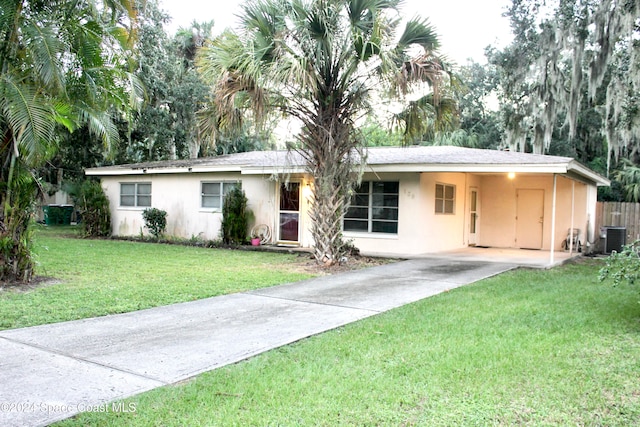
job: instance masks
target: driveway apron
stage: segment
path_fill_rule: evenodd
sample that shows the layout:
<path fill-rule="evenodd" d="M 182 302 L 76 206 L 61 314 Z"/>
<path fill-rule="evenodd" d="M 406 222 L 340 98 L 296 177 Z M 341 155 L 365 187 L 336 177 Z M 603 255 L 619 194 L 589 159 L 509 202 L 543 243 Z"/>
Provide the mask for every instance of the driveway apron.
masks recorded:
<path fill-rule="evenodd" d="M 299 340 L 515 268 L 514 264 L 460 261 L 434 258 L 421 258 L 297 282 L 280 286 L 122 314 L 19 329 L 0 331 L 0 426 L 31 426 L 46 425 L 84 411 L 126 411 L 132 409 L 113 402 L 160 386 L 171 384 Z"/>

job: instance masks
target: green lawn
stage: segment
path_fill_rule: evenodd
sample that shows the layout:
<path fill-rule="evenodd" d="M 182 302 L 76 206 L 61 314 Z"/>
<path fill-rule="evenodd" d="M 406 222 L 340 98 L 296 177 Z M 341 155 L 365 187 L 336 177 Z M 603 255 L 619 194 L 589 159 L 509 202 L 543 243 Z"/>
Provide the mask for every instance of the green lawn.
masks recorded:
<path fill-rule="evenodd" d="M 419 426 L 639 426 L 640 422 L 640 301 L 637 288 L 626 286 L 615 287 L 597 282 L 598 262 L 588 261 L 547 271 L 518 270 L 457 289 L 264 354 L 241 363 L 207 373 L 182 384 L 161 388 L 128 400 L 136 409 L 135 413 L 84 414 L 59 424 L 63 426 Z"/>
<path fill-rule="evenodd" d="M 75 227 L 40 227 L 36 235 L 37 275 L 55 278 L 59 283 L 40 286 L 27 292 L 11 289 L 0 291 L 0 330 L 125 312 L 264 287 L 309 278 L 311 274 L 304 272 L 300 265 L 308 260 L 295 255 L 250 251 L 211 249 L 175 245 L 142 243 L 127 241 L 78 239 Z"/>

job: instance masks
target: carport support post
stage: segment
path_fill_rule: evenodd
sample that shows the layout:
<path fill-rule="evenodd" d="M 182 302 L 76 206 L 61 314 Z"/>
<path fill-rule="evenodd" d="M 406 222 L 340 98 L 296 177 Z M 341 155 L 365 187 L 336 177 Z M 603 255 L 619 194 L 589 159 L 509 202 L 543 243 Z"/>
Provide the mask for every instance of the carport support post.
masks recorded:
<path fill-rule="evenodd" d="M 551 234 L 550 261 L 550 265 L 553 265 L 554 261 L 555 234 L 556 218 L 556 206 L 557 184 L 557 176 L 555 173 L 553 176 L 553 185 L 552 208 L 552 215 Z"/>

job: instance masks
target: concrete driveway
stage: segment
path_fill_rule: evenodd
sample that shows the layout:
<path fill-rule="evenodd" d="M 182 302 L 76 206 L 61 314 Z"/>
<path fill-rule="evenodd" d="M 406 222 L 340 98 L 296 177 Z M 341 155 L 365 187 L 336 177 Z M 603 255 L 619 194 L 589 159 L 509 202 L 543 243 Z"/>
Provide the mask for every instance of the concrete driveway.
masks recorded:
<path fill-rule="evenodd" d="M 280 286 L 123 314 L 12 330 L 0 331 L 0 426 L 23 426 L 46 425 L 86 410 L 123 411 L 131 409 L 110 402 L 176 382 L 299 340 L 514 268 L 516 264 L 466 261 L 435 258 L 423 258 L 317 278 Z"/>

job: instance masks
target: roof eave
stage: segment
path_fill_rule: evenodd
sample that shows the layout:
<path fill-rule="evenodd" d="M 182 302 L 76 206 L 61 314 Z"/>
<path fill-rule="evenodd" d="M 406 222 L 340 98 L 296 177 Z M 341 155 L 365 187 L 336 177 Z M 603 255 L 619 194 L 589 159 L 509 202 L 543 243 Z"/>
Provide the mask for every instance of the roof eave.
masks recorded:
<path fill-rule="evenodd" d="M 168 174 L 204 173 L 211 172 L 242 172 L 242 167 L 236 165 L 230 166 L 226 165 L 224 166 L 195 166 L 183 167 L 161 168 L 92 168 L 85 170 L 85 175 L 90 176 L 109 176 L 132 175 Z"/>
<path fill-rule="evenodd" d="M 568 170 L 577 174 L 596 184 L 596 186 L 610 186 L 612 181 L 595 172 L 578 162 L 579 161 L 572 160 L 568 165 Z"/>
<path fill-rule="evenodd" d="M 567 172 L 567 163 L 551 164 L 470 164 L 466 163 L 464 164 L 371 164 L 367 165 L 366 170 L 380 173 L 389 172 L 435 172 L 476 173 L 507 173 L 511 172 L 518 173 L 561 173 L 563 174 Z"/>

